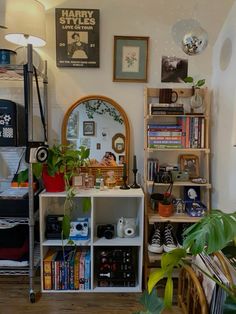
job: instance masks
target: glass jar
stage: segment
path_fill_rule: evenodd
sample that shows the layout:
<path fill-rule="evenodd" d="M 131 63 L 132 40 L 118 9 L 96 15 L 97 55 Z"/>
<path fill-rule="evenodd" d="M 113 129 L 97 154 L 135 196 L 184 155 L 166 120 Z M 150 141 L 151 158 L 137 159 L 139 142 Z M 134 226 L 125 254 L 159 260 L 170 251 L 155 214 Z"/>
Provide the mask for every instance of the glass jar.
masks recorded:
<path fill-rule="evenodd" d="M 203 113 L 204 112 L 203 103 L 203 99 L 200 92 L 200 88 L 194 88 L 193 86 L 193 95 L 190 100 L 190 103 L 191 111 L 196 112 L 196 113 L 199 112 Z"/>
<path fill-rule="evenodd" d="M 116 185 L 116 180 L 114 175 L 114 171 L 108 171 L 107 174 L 108 176 L 106 180 L 106 186 L 110 189 L 114 188 Z"/>

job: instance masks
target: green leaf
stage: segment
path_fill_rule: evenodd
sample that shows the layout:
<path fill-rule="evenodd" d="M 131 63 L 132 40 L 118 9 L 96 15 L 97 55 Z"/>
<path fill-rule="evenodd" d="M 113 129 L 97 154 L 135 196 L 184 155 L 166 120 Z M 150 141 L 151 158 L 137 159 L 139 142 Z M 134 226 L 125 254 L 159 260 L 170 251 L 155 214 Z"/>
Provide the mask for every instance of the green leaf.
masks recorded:
<path fill-rule="evenodd" d="M 179 262 L 183 259 L 181 258 L 185 258 L 187 254 L 185 249 L 183 248 L 178 248 L 162 255 L 161 262 L 161 268 L 167 272 L 173 269 L 174 267 L 179 266 Z"/>
<path fill-rule="evenodd" d="M 184 78 L 184 82 L 187 83 L 193 83 L 194 79 L 193 81 L 193 77 L 189 77 L 191 76 Z"/>
<path fill-rule="evenodd" d="M 204 85 L 205 83 L 205 79 L 200 79 L 202 80 L 198 80 L 196 84 L 196 87 L 200 87 Z"/>
<path fill-rule="evenodd" d="M 229 241 L 233 240 L 236 235 L 236 213 L 229 213 L 231 214 L 224 213 L 218 210 L 212 210 L 212 212 L 203 218 L 197 223 L 193 226 L 187 229 L 183 234 L 187 236 L 184 241 L 184 248 L 187 249 L 189 248 L 191 253 L 194 255 L 198 254 L 204 251 L 208 254 L 218 251 L 225 247 Z"/>
<path fill-rule="evenodd" d="M 83 202 L 82 205 L 83 211 L 84 213 L 88 212 L 91 208 L 91 198 L 89 197 L 85 197 L 87 198 L 83 198 Z"/>
<path fill-rule="evenodd" d="M 157 269 L 150 273 L 150 274 L 148 282 L 148 292 L 151 293 L 151 292 L 155 286 L 160 280 L 164 278 L 166 273 L 165 274 L 165 270 L 161 269 Z"/>
<path fill-rule="evenodd" d="M 173 292 L 173 280 L 171 275 L 168 275 L 166 284 L 165 288 L 164 297 L 164 301 L 165 307 L 170 307 L 172 306 Z"/>
<path fill-rule="evenodd" d="M 144 313 L 143 311 L 139 313 L 141 313 L 160 314 L 164 307 L 164 303 L 163 299 L 159 298 L 157 295 L 157 290 L 155 289 L 153 289 L 150 294 L 145 290 L 142 295 L 140 299 L 140 302 L 144 307 L 146 311 Z"/>
<path fill-rule="evenodd" d="M 223 313 L 226 314 L 235 314 L 236 312 L 236 300 L 229 296 L 227 296 L 227 297 L 224 304 L 223 309 Z"/>
<path fill-rule="evenodd" d="M 70 217 L 68 215 L 64 215 L 63 218 L 62 224 L 62 228 L 63 236 L 66 238 L 68 238 L 70 233 Z"/>

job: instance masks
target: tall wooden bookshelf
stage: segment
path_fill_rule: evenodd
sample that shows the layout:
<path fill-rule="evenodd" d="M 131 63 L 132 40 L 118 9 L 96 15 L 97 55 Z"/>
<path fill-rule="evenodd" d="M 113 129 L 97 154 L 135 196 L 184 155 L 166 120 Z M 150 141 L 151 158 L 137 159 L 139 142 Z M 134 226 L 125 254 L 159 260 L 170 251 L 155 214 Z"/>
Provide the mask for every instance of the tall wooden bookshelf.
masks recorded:
<path fill-rule="evenodd" d="M 145 88 L 144 95 L 144 170 L 145 196 L 145 234 L 144 257 L 144 278 L 146 286 L 150 270 L 159 266 L 162 254 L 152 253 L 148 252 L 148 246 L 151 236 L 152 225 L 157 222 L 164 223 L 169 222 L 176 226 L 179 223 L 187 222 L 188 223 L 193 223 L 199 220 L 199 217 L 192 217 L 185 212 L 181 214 L 174 213 L 169 217 L 163 217 L 158 214 L 158 210 L 151 207 L 150 200 L 150 195 L 152 191 L 153 182 L 153 178 L 150 174 L 150 160 L 155 160 L 159 166 L 162 164 L 177 165 L 180 169 L 180 155 L 195 155 L 199 162 L 199 176 L 205 179 L 205 183 L 194 182 L 190 179 L 186 181 L 174 181 L 172 193 L 175 197 L 183 199 L 185 187 L 192 187 L 199 190 L 201 202 L 206 206 L 206 210 L 210 211 L 211 200 L 210 163 L 210 93 L 207 88 L 203 88 L 199 91 L 203 101 L 203 107 L 195 111 L 191 110 L 190 104 L 193 93 L 193 88 L 173 89 L 178 95 L 178 104 L 183 104 L 183 112 L 177 114 L 163 111 L 159 115 L 157 111 L 153 112 L 153 107 L 158 106 L 160 88 Z M 164 124 L 162 125 L 173 124 L 180 125 L 181 138 L 175 144 L 170 139 L 170 145 L 162 145 L 158 139 L 155 143 L 155 133 L 150 133 L 151 127 Z M 191 126 L 194 122 L 199 123 L 198 131 L 197 140 L 191 142 L 190 136 L 192 136 L 188 130 L 187 124 Z M 155 192 L 165 192 L 169 184 L 160 182 L 154 184 Z"/>

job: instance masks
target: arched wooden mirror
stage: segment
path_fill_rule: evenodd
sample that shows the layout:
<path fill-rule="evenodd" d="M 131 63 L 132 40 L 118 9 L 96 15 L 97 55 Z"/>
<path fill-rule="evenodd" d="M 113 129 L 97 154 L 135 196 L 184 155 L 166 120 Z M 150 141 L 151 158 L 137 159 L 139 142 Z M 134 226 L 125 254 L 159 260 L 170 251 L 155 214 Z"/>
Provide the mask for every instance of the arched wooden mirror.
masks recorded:
<path fill-rule="evenodd" d="M 62 126 L 62 143 L 65 144 L 72 143 L 76 147 L 84 145 L 90 148 L 90 158 L 92 161 L 92 166 L 97 167 L 106 166 L 103 163 L 103 158 L 107 152 L 111 152 L 115 157 L 116 161 L 115 166 L 122 166 L 124 160 L 127 164 L 128 169 L 130 137 L 130 129 L 127 115 L 120 105 L 110 98 L 98 95 L 92 95 L 81 98 L 71 105 L 65 114 Z"/>

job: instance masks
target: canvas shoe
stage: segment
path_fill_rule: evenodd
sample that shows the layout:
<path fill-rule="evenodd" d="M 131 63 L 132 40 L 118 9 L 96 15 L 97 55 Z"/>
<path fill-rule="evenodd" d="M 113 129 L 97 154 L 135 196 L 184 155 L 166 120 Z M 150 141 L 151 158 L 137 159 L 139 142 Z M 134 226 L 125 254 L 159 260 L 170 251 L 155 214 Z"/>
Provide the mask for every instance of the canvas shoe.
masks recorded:
<path fill-rule="evenodd" d="M 149 245 L 148 246 L 148 251 L 154 253 L 162 253 L 163 251 L 163 245 L 161 235 L 161 228 L 160 224 L 154 224 L 154 233 L 153 233 L 151 241 Z"/>
<path fill-rule="evenodd" d="M 186 236 L 183 235 L 183 234 L 187 228 L 188 228 L 192 225 L 188 223 L 180 223 L 177 228 L 176 234 L 177 242 L 179 247 L 183 247 L 183 243 Z"/>
<path fill-rule="evenodd" d="M 173 232 L 173 226 L 169 223 L 165 225 L 164 232 L 164 243 L 163 247 L 165 252 L 169 252 L 177 248 L 177 242 Z"/>

